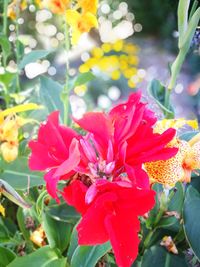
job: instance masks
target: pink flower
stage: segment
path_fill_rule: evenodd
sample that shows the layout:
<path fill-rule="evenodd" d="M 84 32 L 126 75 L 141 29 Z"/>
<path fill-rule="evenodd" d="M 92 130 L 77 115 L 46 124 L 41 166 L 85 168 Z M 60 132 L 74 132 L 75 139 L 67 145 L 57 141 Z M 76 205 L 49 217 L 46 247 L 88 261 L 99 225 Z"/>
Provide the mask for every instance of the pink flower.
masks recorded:
<path fill-rule="evenodd" d="M 76 132 L 64 126 L 59 125 L 57 112 L 51 114 L 46 124 L 40 127 L 37 141 L 31 141 L 29 145 L 32 151 L 30 159 L 30 168 L 37 170 L 46 170 L 45 179 L 47 183 L 47 189 L 51 196 L 58 200 L 57 182 L 62 179 L 69 179 L 68 184 L 61 193 L 66 202 L 76 208 L 82 215 L 82 219 L 77 228 L 79 240 L 79 244 L 91 245 L 100 244 L 110 240 L 113 248 L 118 266 L 129 267 L 137 256 L 139 240 L 138 235 L 140 227 L 138 217 L 149 211 L 154 206 L 154 193 L 149 187 L 149 179 L 142 167 L 143 163 L 168 159 L 177 153 L 177 148 L 167 148 L 166 145 L 174 138 L 175 130 L 169 129 L 162 134 L 154 134 L 153 129 L 156 119 L 153 113 L 148 109 L 145 104 L 140 102 L 141 94 L 136 92 L 130 96 L 128 101 L 115 107 L 107 114 L 100 112 L 91 112 L 84 115 L 82 119 L 74 121 L 87 132 L 85 136 L 78 136 Z"/>

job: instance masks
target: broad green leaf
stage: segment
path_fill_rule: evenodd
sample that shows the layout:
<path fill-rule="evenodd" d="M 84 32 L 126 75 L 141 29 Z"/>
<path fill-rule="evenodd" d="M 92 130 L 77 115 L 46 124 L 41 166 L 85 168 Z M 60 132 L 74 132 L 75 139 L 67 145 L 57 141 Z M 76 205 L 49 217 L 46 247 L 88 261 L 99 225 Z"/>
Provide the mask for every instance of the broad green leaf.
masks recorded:
<path fill-rule="evenodd" d="M 147 250 L 146 251 L 142 260 L 141 267 L 147 267 L 151 266 L 160 267 L 188 267 L 184 255 L 181 253 L 178 254 L 180 255 L 175 255 L 171 253 L 170 253 L 164 248 L 160 246 L 154 246 Z"/>
<path fill-rule="evenodd" d="M 51 53 L 52 53 L 52 51 L 42 50 L 37 50 L 33 51 L 25 55 L 21 61 L 19 65 L 19 68 L 22 69 L 28 64 L 31 63 L 36 62 L 36 61 L 45 57 Z"/>
<path fill-rule="evenodd" d="M 154 99 L 157 104 L 163 112 L 169 114 L 170 116 L 170 118 L 172 118 L 174 117 L 174 113 L 172 109 L 172 107 L 170 107 L 170 110 L 168 109 L 164 106 L 165 98 L 165 93 L 166 89 L 158 80 L 154 79 L 150 84 L 148 87 L 148 92 Z"/>
<path fill-rule="evenodd" d="M 91 72 L 86 72 L 88 73 L 79 74 L 74 83 L 74 86 L 79 86 L 85 84 L 90 81 L 94 79 L 95 79 L 94 73 L 93 75 Z"/>
<path fill-rule="evenodd" d="M 18 157 L 14 162 L 10 163 L 6 163 L 5 161 L 1 161 L 0 164 L 0 179 L 4 180 L 5 181 L 13 187 L 14 189 L 19 190 L 23 190 L 28 188 L 45 184 L 42 174 L 35 172 L 29 170 L 28 165 L 27 158 L 25 157 Z"/>
<path fill-rule="evenodd" d="M 51 266 L 50 264 L 59 258 L 58 254 L 57 254 L 56 250 L 52 249 L 48 246 L 45 246 L 26 256 L 20 257 L 15 258 L 7 267 L 21 267 L 25 266 L 32 267 L 44 267 Z M 62 267 L 62 265 L 60 266 Z"/>
<path fill-rule="evenodd" d="M 80 218 L 80 214 L 77 213 L 75 209 L 71 206 L 70 206 L 65 203 L 62 203 L 64 204 L 54 206 L 52 207 L 48 207 L 47 210 L 48 214 L 53 218 L 60 221 L 71 223 L 76 223 Z"/>
<path fill-rule="evenodd" d="M 78 246 L 78 236 L 76 228 L 78 224 L 76 224 L 73 229 L 71 236 L 71 238 L 69 246 L 67 253 L 67 257 L 69 261 L 70 263 L 72 258 L 72 257 L 75 251 Z"/>
<path fill-rule="evenodd" d="M 67 264 L 67 259 L 65 258 L 61 258 L 63 259 L 57 259 L 51 262 L 44 266 L 47 267 L 69 267 L 68 262 Z"/>
<path fill-rule="evenodd" d="M 65 251 L 69 243 L 72 229 L 72 225 L 62 221 L 53 219 L 46 211 L 44 214 L 43 212 L 43 227 L 47 237 L 49 244 L 51 248 L 56 248 L 60 249 L 61 252 Z"/>
<path fill-rule="evenodd" d="M 63 90 L 63 86 L 49 78 L 43 76 L 43 77 L 40 78 L 41 85 L 40 88 L 40 95 L 42 104 L 47 108 L 48 113 L 50 113 L 56 110 L 59 110 L 60 112 L 60 116 L 63 122 L 64 114 L 64 110 L 63 103 L 60 98 L 60 96 Z"/>
<path fill-rule="evenodd" d="M 16 257 L 15 253 L 10 250 L 10 249 L 0 246 L 0 267 L 7 267 L 9 263 L 11 263 L 15 258 Z"/>
<path fill-rule="evenodd" d="M 200 204 L 200 195 L 196 189 L 195 189 L 191 186 L 189 186 L 186 192 L 186 195 L 183 210 L 184 230 L 189 244 L 195 254 L 198 258 L 200 261 L 200 214 L 199 210 Z"/>
<path fill-rule="evenodd" d="M 74 253 L 71 260 L 71 267 L 86 267 L 90 266 L 91 267 L 95 267 L 97 263 L 107 252 L 111 250 L 111 246 L 109 242 L 106 243 L 102 245 L 92 246 L 78 246 L 74 252 Z"/>
<path fill-rule="evenodd" d="M 21 207 L 25 208 L 29 208 L 32 206 L 26 202 L 25 201 L 14 189 L 15 188 L 13 188 L 5 181 L 0 179 L 0 192 L 11 201 Z"/>

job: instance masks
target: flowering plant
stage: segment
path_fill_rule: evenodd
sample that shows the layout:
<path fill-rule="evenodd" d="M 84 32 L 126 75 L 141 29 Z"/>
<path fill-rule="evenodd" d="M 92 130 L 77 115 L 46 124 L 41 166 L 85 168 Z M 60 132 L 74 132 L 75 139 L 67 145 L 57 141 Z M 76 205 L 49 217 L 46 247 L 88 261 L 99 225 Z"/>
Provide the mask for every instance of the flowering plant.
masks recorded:
<path fill-rule="evenodd" d="M 135 66 L 138 64 L 137 47 L 122 40 L 110 44 L 106 43 L 91 50 L 89 56 L 79 68 L 80 73 L 72 79 L 70 75 L 70 52 L 74 50 L 82 35 L 98 27 L 98 1 L 78 0 L 11 1 L 6 0 L 4 4 L 2 36 L 0 42 L 2 53 L 2 73 L 0 77 L 4 107 L 0 111 L 0 149 L 1 155 L 0 191 L 2 195 L 0 207 L 0 265 L 12 267 L 29 266 L 84 267 L 106 266 L 113 267 L 145 267 L 151 264 L 161 267 L 193 266 L 200 261 L 200 230 L 198 219 L 200 219 L 199 206 L 200 200 L 198 171 L 200 167 L 200 137 L 197 120 L 176 119 L 170 98 L 199 21 L 200 9 L 196 0 L 191 8 L 189 0 L 179 0 L 178 12 L 179 48 L 177 57 L 170 67 L 170 78 L 167 87 L 157 80 L 151 81 L 147 91 L 162 113 L 159 117 L 144 96 L 142 90 L 134 90 L 126 100 L 121 101 L 106 111 L 97 110 L 84 112 L 75 117 L 69 97 L 80 88 L 86 88 L 87 83 L 95 80 L 95 69 L 99 68 L 101 72 L 107 74 L 107 79 L 118 80 L 121 76 L 128 80 L 128 87 L 134 88 L 139 80 Z M 46 16 L 56 16 L 60 19 L 65 33 L 63 45 L 66 64 L 65 82 L 61 84 L 43 75 L 32 90 L 23 88 L 24 81 L 22 75 L 27 66 L 49 55 L 53 51 L 37 50 L 24 54 L 23 43 L 19 37 L 19 14 L 29 8 L 39 10 L 37 14 L 41 23 L 40 13 L 45 7 Z M 13 52 L 8 39 L 8 23 L 11 19 L 16 32 Z M 11 72 L 7 63 L 10 56 L 16 60 L 15 71 Z M 183 135 L 178 131 L 186 125 L 193 129 Z"/>

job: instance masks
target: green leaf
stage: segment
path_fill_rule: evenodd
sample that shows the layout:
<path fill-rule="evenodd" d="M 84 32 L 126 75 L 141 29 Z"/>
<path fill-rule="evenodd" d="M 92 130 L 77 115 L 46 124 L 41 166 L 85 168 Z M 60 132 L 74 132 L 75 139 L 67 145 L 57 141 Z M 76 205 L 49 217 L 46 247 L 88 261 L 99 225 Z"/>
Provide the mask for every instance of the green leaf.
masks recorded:
<path fill-rule="evenodd" d="M 193 251 L 200 261 L 200 214 L 199 210 L 200 204 L 200 195 L 196 189 L 195 189 L 191 186 L 189 186 L 186 192 L 186 194 L 183 211 L 184 229 L 188 242 Z"/>
<path fill-rule="evenodd" d="M 197 27 L 200 19 L 200 6 L 195 12 L 189 22 L 188 28 L 186 33 L 183 39 L 183 42 L 181 44 L 182 47 L 184 47 L 184 49 L 188 50 L 190 46 L 192 40 Z"/>
<path fill-rule="evenodd" d="M 179 39 L 179 44 L 181 44 L 185 34 L 187 30 L 188 24 L 188 12 L 190 4 L 190 0 L 181 0 L 179 1 L 178 10 L 178 23 Z"/>
<path fill-rule="evenodd" d="M 21 207 L 25 208 L 29 208 L 32 206 L 26 202 L 25 201 L 7 182 L 0 179 L 0 192 L 5 196 L 11 201 Z"/>
<path fill-rule="evenodd" d="M 69 267 L 68 262 L 67 264 L 67 259 L 65 258 L 61 258 L 63 259 L 57 259 L 51 262 L 44 266 L 47 267 Z"/>
<path fill-rule="evenodd" d="M 64 114 L 64 108 L 63 103 L 60 98 L 60 96 L 63 90 L 63 86 L 49 78 L 43 76 L 43 77 L 40 78 L 41 84 L 40 90 L 41 104 L 45 106 L 47 109 L 48 113 L 50 113 L 56 110 L 59 110 L 60 112 L 60 116 L 63 122 Z"/>
<path fill-rule="evenodd" d="M 50 50 L 52 51 L 42 50 L 37 50 L 33 51 L 25 55 L 21 61 L 18 68 L 23 69 L 27 64 L 32 63 L 47 56 L 48 55 L 54 51 Z"/>
<path fill-rule="evenodd" d="M 50 217 L 48 213 L 43 213 L 43 227 L 47 237 L 49 244 L 51 248 L 56 248 L 60 249 L 61 252 L 65 251 L 69 243 L 72 229 L 72 225 L 62 221 L 56 220 L 51 217 Z"/>
<path fill-rule="evenodd" d="M 47 210 L 48 214 L 53 218 L 60 221 L 71 223 L 76 223 L 80 218 L 80 214 L 77 213 L 75 209 L 71 206 L 70 206 L 65 203 L 62 203 L 64 204 L 54 206 L 52 207 L 48 207 Z"/>
<path fill-rule="evenodd" d="M 170 118 L 172 118 L 174 117 L 174 113 L 172 109 L 172 107 L 170 107 L 170 110 L 168 109 L 164 106 L 165 100 L 165 94 L 166 88 L 158 80 L 154 79 L 155 80 L 152 80 L 148 87 L 148 92 L 153 98 L 157 104 L 164 113 L 168 113 L 170 116 Z"/>
<path fill-rule="evenodd" d="M 71 262 L 72 257 L 74 253 L 74 252 L 78 246 L 78 236 L 76 228 L 78 224 L 76 224 L 73 229 L 71 236 L 71 238 L 67 254 L 67 259 L 68 257 L 69 262 Z"/>
<path fill-rule="evenodd" d="M 0 179 L 4 180 L 14 188 L 17 190 L 22 190 L 36 186 L 42 185 L 45 184 L 43 177 L 41 173 L 35 172 L 30 171 L 28 167 L 27 158 L 25 157 L 18 157 L 14 162 L 10 163 L 6 163 L 5 161 L 1 161 L 0 172 Z"/>
<path fill-rule="evenodd" d="M 91 266 L 89 267 L 94 267 L 101 258 L 102 257 L 111 249 L 111 246 L 109 242 L 105 243 L 106 244 L 95 246 L 78 246 L 74 252 L 74 253 L 71 260 L 71 267 L 86 267 Z"/>
<path fill-rule="evenodd" d="M 183 140 L 188 141 L 192 139 L 195 135 L 199 133 L 199 131 L 191 131 L 187 132 L 179 136 L 180 139 Z"/>
<path fill-rule="evenodd" d="M 141 267 L 147 267 L 151 266 L 160 267 L 188 267 L 188 266 L 185 259 L 183 254 L 179 253 L 179 255 L 175 255 L 171 253 L 170 253 L 164 248 L 160 246 L 154 246 L 144 252 L 145 253 L 142 260 Z"/>
<path fill-rule="evenodd" d="M 109 242 L 106 243 L 102 245 L 94 246 L 79 246 L 78 244 L 78 240 L 77 231 L 76 229 L 77 225 L 75 225 L 72 233 L 71 238 L 70 244 L 67 255 L 71 267 L 89 267 L 87 266 L 93 267 L 97 264 L 98 260 L 102 257 L 110 250 L 111 250 L 111 246 Z"/>
<path fill-rule="evenodd" d="M 10 55 L 11 51 L 11 45 L 7 37 L 8 36 L 6 36 L 2 34 L 0 34 L 0 45 L 2 49 L 3 53 L 3 57 L 5 62 L 3 63 L 6 63 L 7 57 Z"/>
<path fill-rule="evenodd" d="M 5 73 L 0 75 L 0 83 L 3 83 L 4 84 L 6 88 L 8 88 L 10 84 L 16 75 L 15 73 L 5 72 Z"/>
<path fill-rule="evenodd" d="M 75 78 L 74 86 L 79 86 L 85 84 L 90 81 L 94 79 L 95 79 L 95 75 L 93 73 L 89 72 L 86 73 L 81 74 L 80 73 L 76 79 Z"/>
<path fill-rule="evenodd" d="M 30 233 L 28 229 L 27 230 L 25 223 L 27 215 L 28 216 L 30 216 L 30 211 L 26 209 L 18 208 L 17 215 L 17 220 L 20 231 L 23 235 L 24 239 L 28 241 L 30 240 Z"/>
<path fill-rule="evenodd" d="M 3 247 L 0 246 L 0 267 L 7 267 L 8 264 L 12 262 L 15 258 L 16 257 L 15 253 L 10 250 L 10 249 Z"/>
<path fill-rule="evenodd" d="M 49 246 L 45 246 L 26 256 L 14 258 L 16 259 L 10 263 L 7 267 L 20 267 L 24 266 L 33 267 L 39 266 L 37 267 L 43 267 L 52 266 L 50 264 L 59 258 L 57 253 L 56 250 L 51 249 Z"/>

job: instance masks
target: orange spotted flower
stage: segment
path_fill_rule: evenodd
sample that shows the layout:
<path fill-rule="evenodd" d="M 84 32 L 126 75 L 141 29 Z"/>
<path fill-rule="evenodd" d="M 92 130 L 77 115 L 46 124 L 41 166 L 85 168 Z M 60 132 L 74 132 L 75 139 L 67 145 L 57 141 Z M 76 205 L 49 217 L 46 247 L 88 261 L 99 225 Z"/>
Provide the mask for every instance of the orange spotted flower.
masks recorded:
<path fill-rule="evenodd" d="M 169 146 L 171 146 L 179 148 L 179 152 L 173 157 L 168 160 L 164 161 L 163 160 L 154 162 L 146 163 L 145 168 L 147 172 L 152 183 L 157 182 L 167 186 L 174 186 L 178 181 L 183 182 L 190 182 L 191 178 L 191 173 L 197 169 L 200 169 L 200 134 L 198 134 L 189 141 L 180 140 L 177 138 L 173 140 Z"/>

